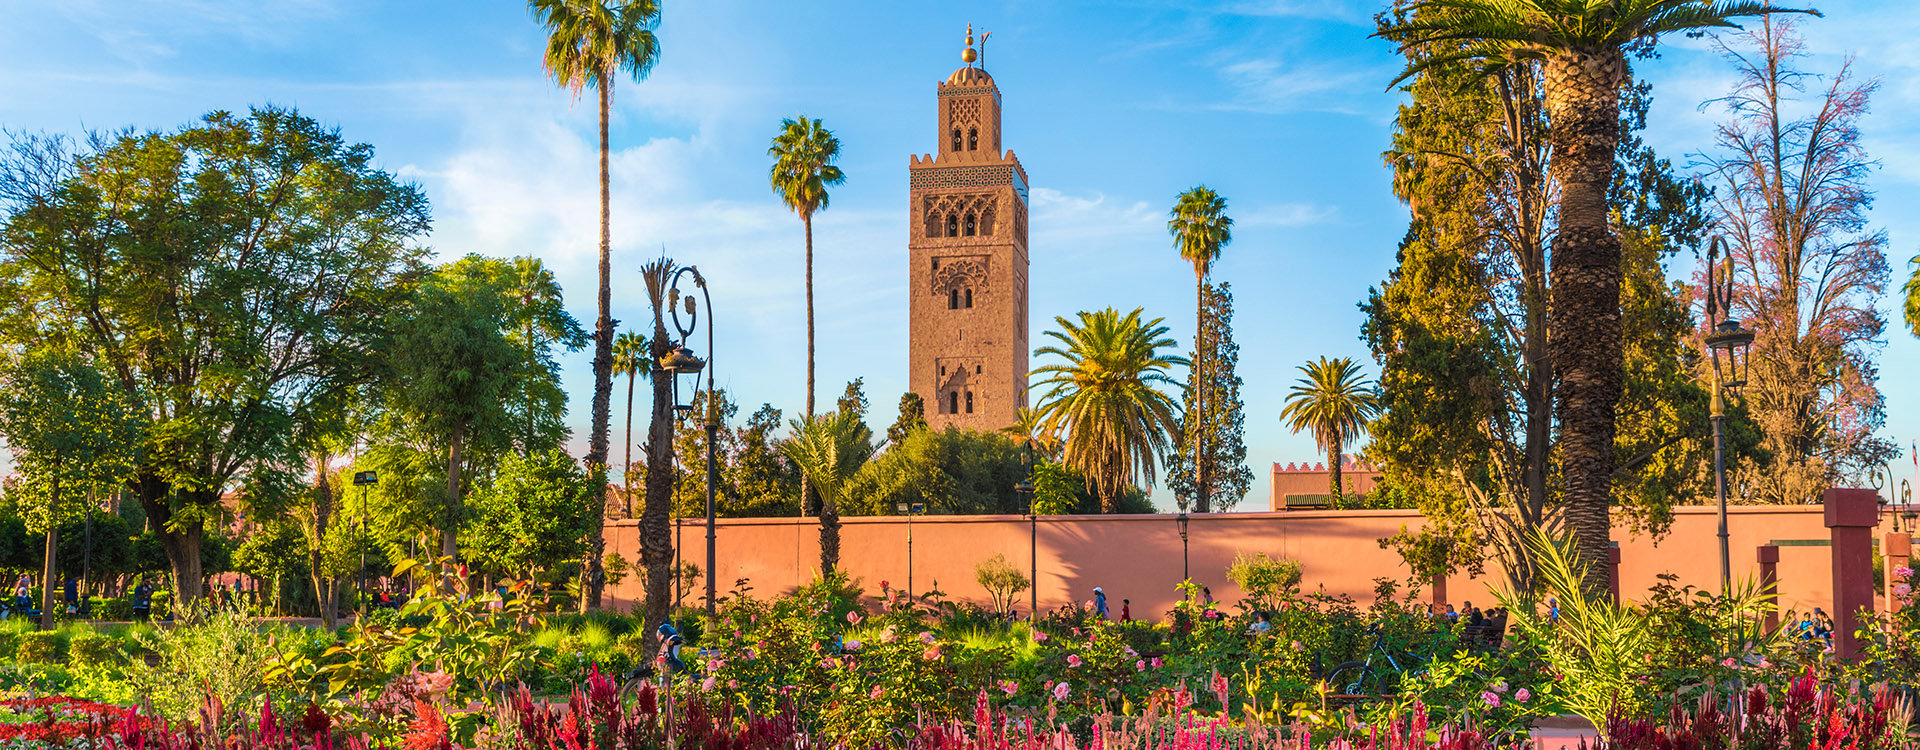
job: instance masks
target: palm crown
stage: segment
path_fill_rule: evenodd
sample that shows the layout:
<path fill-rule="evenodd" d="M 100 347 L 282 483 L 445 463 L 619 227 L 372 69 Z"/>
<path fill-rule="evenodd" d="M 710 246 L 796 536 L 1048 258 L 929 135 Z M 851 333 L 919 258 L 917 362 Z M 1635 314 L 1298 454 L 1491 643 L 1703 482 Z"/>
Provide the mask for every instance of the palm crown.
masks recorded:
<path fill-rule="evenodd" d="M 1678 31 L 1737 26 L 1731 19 L 1782 12 L 1803 12 L 1818 15 L 1818 11 L 1785 9 L 1754 1 L 1716 2 L 1712 0 L 1415 0 L 1407 6 L 1411 20 L 1379 32 L 1404 46 L 1445 45 L 1453 50 L 1431 55 L 1409 65 L 1394 84 L 1434 67 L 1464 61 L 1478 60 L 1495 69 L 1558 52 L 1609 54 L 1640 41 Z"/>
<path fill-rule="evenodd" d="M 872 439 L 872 432 L 864 423 L 858 413 L 850 411 L 836 411 L 813 417 L 806 417 L 792 421 L 792 437 L 780 446 L 782 453 L 807 476 L 825 504 L 836 505 L 846 499 L 846 490 L 852 479 L 874 454 L 876 447 Z"/>
<path fill-rule="evenodd" d="M 1064 445 L 1066 463 L 1089 477 L 1101 499 L 1104 510 L 1111 512 L 1120 487 L 1142 476 L 1149 485 L 1155 480 L 1155 458 L 1163 453 L 1176 426 L 1176 406 L 1168 396 L 1155 388 L 1155 384 L 1178 384 L 1167 372 L 1170 368 L 1189 364 L 1184 358 L 1160 353 L 1176 346 L 1159 319 L 1143 322 L 1140 308 L 1123 316 L 1112 308 L 1078 314 L 1078 322 L 1055 318 L 1062 330 L 1046 332 L 1062 345 L 1041 347 L 1035 354 L 1053 354 L 1066 362 L 1039 368 L 1034 374 L 1046 376 L 1033 387 L 1048 389 L 1039 408 L 1038 432 L 1067 435 Z"/>
<path fill-rule="evenodd" d="M 613 370 L 616 375 L 650 377 L 652 368 L 649 348 L 650 344 L 645 336 L 634 332 L 625 332 L 617 336 L 613 344 Z"/>
<path fill-rule="evenodd" d="M 828 188 L 844 183 L 845 175 L 835 164 L 841 143 L 819 120 L 802 117 L 784 120 L 780 134 L 774 140 L 768 154 L 775 159 L 770 171 L 770 183 L 786 207 L 805 217 L 827 207 L 829 202 Z"/>
<path fill-rule="evenodd" d="M 1222 248 L 1231 241 L 1232 219 L 1226 215 L 1227 201 L 1210 188 L 1199 186 L 1180 194 L 1167 226 L 1183 259 L 1193 264 L 1198 276 L 1205 277 L 1210 273 L 1210 264 L 1220 256 Z"/>
<path fill-rule="evenodd" d="M 549 29 L 548 43 L 543 58 L 544 66 L 557 82 L 577 92 L 586 87 L 599 88 L 610 87 L 617 72 L 624 69 L 636 79 L 646 78 L 658 56 L 659 48 L 654 29 L 660 19 L 660 6 L 657 0 L 632 0 L 611 4 L 603 0 L 531 0 L 531 9 L 537 20 Z"/>
<path fill-rule="evenodd" d="M 1350 358 L 1328 358 L 1324 356 L 1299 368 L 1305 376 L 1291 389 L 1280 418 L 1294 432 L 1309 432 L 1321 447 L 1331 453 L 1336 453 L 1363 434 L 1366 426 L 1380 411 L 1379 398 L 1371 383 L 1364 379 L 1358 365 Z"/>

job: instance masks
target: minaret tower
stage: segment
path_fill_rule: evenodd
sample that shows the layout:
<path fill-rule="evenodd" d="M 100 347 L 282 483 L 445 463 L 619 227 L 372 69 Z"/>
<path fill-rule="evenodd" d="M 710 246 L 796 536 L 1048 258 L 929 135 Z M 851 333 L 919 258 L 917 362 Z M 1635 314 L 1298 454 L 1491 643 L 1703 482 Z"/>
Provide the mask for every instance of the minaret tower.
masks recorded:
<path fill-rule="evenodd" d="M 971 25 L 962 58 L 966 64 L 937 86 L 936 154 L 911 157 L 909 222 L 910 388 L 924 399 L 927 422 L 936 430 L 951 425 L 985 431 L 996 430 L 1015 423 L 1017 409 L 1028 404 L 1028 180 L 1013 151 L 1002 151 L 1001 94 L 992 77 L 977 62 Z"/>

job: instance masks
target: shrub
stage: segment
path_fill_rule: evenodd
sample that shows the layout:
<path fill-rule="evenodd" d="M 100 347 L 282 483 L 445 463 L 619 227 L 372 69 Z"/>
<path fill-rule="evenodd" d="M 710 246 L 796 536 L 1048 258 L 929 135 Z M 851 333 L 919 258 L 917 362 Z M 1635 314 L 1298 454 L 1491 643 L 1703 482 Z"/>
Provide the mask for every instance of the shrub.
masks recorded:
<path fill-rule="evenodd" d="M 101 666 L 116 663 L 122 658 L 118 641 L 111 636 L 89 630 L 81 630 L 74 633 L 69 640 L 68 655 L 69 662 L 77 666 Z"/>
<path fill-rule="evenodd" d="M 90 601 L 90 609 L 91 615 L 94 619 L 110 621 L 127 621 L 132 619 L 132 603 L 124 598 L 93 597 Z"/>
<path fill-rule="evenodd" d="M 34 631 L 20 634 L 16 642 L 15 658 L 19 661 L 32 664 L 52 664 L 58 662 L 62 655 L 63 639 L 58 631 Z"/>
<path fill-rule="evenodd" d="M 1291 559 L 1270 557 L 1264 553 L 1258 552 L 1250 554 L 1241 551 L 1226 571 L 1228 578 L 1240 586 L 1248 600 L 1254 601 L 1261 610 L 1275 610 L 1282 597 L 1297 590 L 1302 578 L 1302 568 L 1299 562 Z"/>
<path fill-rule="evenodd" d="M 997 554 L 979 563 L 974 569 L 977 583 L 990 594 L 995 611 L 1006 612 L 1012 605 L 1013 597 L 1031 586 L 1029 578 L 1008 562 L 1003 554 Z"/>
<path fill-rule="evenodd" d="M 255 626 L 247 613 L 235 610 L 212 610 L 192 624 L 142 633 L 134 636 L 141 646 L 158 656 L 158 665 L 149 666 L 145 660 L 136 661 L 127 678 L 164 715 L 179 719 L 193 718 L 208 699 L 216 699 L 233 712 L 229 716 L 242 719 L 258 714 L 266 687 L 266 661 L 274 654 L 267 635 Z"/>

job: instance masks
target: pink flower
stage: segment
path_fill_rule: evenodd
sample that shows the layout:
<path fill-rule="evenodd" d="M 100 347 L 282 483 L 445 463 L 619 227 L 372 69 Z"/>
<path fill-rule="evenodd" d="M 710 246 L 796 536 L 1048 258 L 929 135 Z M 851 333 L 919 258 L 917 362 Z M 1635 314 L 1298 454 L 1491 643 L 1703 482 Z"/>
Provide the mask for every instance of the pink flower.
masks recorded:
<path fill-rule="evenodd" d="M 1063 701 L 1069 697 L 1071 691 L 1069 686 L 1065 681 L 1054 685 L 1052 693 L 1055 699 Z"/>
<path fill-rule="evenodd" d="M 1300 641 L 1296 640 L 1291 642 L 1291 649 L 1297 652 L 1300 652 L 1304 651 L 1304 645 Z"/>
<path fill-rule="evenodd" d="M 1159 657 L 1151 657 L 1149 664 L 1151 668 L 1158 669 L 1163 666 L 1163 660 Z"/>
<path fill-rule="evenodd" d="M 736 680 L 729 680 L 728 685 L 729 689 L 733 689 L 737 690 L 739 687 L 739 682 Z"/>
<path fill-rule="evenodd" d="M 1722 667 L 1731 669 L 1737 667 L 1737 663 L 1733 658 L 1729 657 L 1720 662 Z"/>
<path fill-rule="evenodd" d="M 941 646 L 937 644 L 925 650 L 922 655 L 923 660 L 930 661 L 937 661 L 942 657 Z"/>
<path fill-rule="evenodd" d="M 1513 698 L 1520 703 L 1526 703 L 1531 697 L 1530 691 L 1526 688 L 1522 687 L 1515 692 Z"/>
<path fill-rule="evenodd" d="M 720 670 L 722 666 L 722 662 L 715 660 L 709 660 L 706 667 L 708 672 L 715 672 Z"/>
<path fill-rule="evenodd" d="M 1010 680 L 1001 681 L 1000 688 L 1007 696 L 1013 696 L 1018 692 L 1019 686 L 1017 682 Z"/>
<path fill-rule="evenodd" d="M 848 652 L 859 652 L 863 647 L 864 645 L 861 641 L 857 640 L 847 640 L 843 645 L 843 649 Z"/>
<path fill-rule="evenodd" d="M 935 640 L 935 637 L 931 631 L 923 631 L 918 636 L 920 641 L 924 644 L 933 644 Z"/>
<path fill-rule="evenodd" d="M 714 676 L 707 676 L 702 683 L 702 689 L 705 691 L 713 691 L 717 686 L 717 682 Z"/>
<path fill-rule="evenodd" d="M 1034 638 L 1037 643 L 1043 643 L 1048 640 L 1049 636 L 1044 632 L 1036 630 L 1034 633 Z"/>
<path fill-rule="evenodd" d="M 1491 691 L 1485 691 L 1480 696 L 1483 701 L 1488 707 L 1497 708 L 1501 706 L 1501 700 L 1498 694 Z"/>
<path fill-rule="evenodd" d="M 1509 689 L 1509 685 L 1505 680 L 1501 680 L 1493 685 L 1491 689 L 1495 692 L 1503 694 Z"/>
<path fill-rule="evenodd" d="M 1144 672 L 1147 667 L 1145 660 L 1136 660 L 1135 667 L 1137 672 Z"/>
<path fill-rule="evenodd" d="M 1070 668 L 1079 668 L 1083 663 L 1081 658 L 1076 654 L 1071 654 L 1066 659 L 1067 663 Z"/>
<path fill-rule="evenodd" d="M 847 613 L 846 618 L 850 625 L 857 625 L 862 619 L 860 615 L 857 611 L 851 611 Z"/>
<path fill-rule="evenodd" d="M 881 639 L 883 643 L 895 643 L 898 639 L 898 635 L 894 626 L 889 624 L 881 634 Z"/>
<path fill-rule="evenodd" d="M 883 686 L 875 685 L 871 690 L 868 697 L 873 700 L 880 700 L 885 694 L 885 690 Z"/>
<path fill-rule="evenodd" d="M 1899 566 L 1894 569 L 1894 575 L 1896 579 L 1911 579 L 1914 575 L 1914 571 L 1911 567 L 1905 566 Z"/>

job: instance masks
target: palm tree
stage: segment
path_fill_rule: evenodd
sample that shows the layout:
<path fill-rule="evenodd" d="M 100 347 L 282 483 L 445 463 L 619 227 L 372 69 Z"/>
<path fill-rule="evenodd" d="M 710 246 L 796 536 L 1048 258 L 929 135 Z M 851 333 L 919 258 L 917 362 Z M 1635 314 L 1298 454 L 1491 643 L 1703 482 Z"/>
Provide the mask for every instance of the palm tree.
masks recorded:
<path fill-rule="evenodd" d="M 1624 382 L 1619 300 L 1622 282 L 1621 243 L 1610 227 L 1609 195 L 1620 131 L 1619 93 L 1630 81 L 1625 49 L 1649 45 L 1668 33 L 1734 25 L 1731 19 L 1784 11 L 1760 0 L 1410 0 L 1405 20 L 1378 33 L 1417 54 L 1395 83 L 1439 66 L 1465 62 L 1478 65 L 1489 75 L 1522 62 L 1539 61 L 1548 116 L 1549 175 L 1560 191 L 1558 230 L 1553 245 L 1548 350 L 1560 388 L 1557 410 L 1566 514 L 1592 588 L 1605 589 L 1616 409 Z"/>
<path fill-rule="evenodd" d="M 1025 445 L 1031 445 L 1035 451 L 1044 457 L 1055 457 L 1060 447 L 1059 435 L 1042 427 L 1045 417 L 1039 410 L 1028 407 L 1018 407 L 1014 423 L 1002 428 L 1000 432 L 1012 438 L 1015 442 Z"/>
<path fill-rule="evenodd" d="M 632 332 L 619 334 L 614 343 L 614 363 L 615 373 L 629 377 L 627 397 L 624 456 L 623 461 L 623 496 L 624 512 L 627 517 L 632 517 L 631 470 L 631 449 L 634 443 L 631 429 L 634 386 L 638 376 L 645 375 L 651 378 L 653 363 L 649 350 L 650 345 L 646 336 Z"/>
<path fill-rule="evenodd" d="M 1341 475 L 1344 446 L 1363 435 L 1367 425 L 1380 411 L 1379 397 L 1373 383 L 1364 380 L 1358 365 L 1350 358 L 1322 358 L 1298 368 L 1305 375 L 1290 392 L 1280 418 L 1294 433 L 1311 432 L 1318 446 L 1327 452 L 1332 496 L 1337 501 L 1343 494 Z"/>
<path fill-rule="evenodd" d="M 647 337 L 646 360 L 652 392 L 650 423 L 646 446 L 645 499 L 639 523 L 641 562 L 646 569 L 645 584 L 646 622 L 649 632 L 667 619 L 670 607 L 669 592 L 676 565 L 672 528 L 674 398 L 671 377 L 657 370 L 660 360 L 667 356 L 673 344 L 664 320 L 669 303 L 668 286 L 677 267 L 671 259 L 662 257 L 643 264 L 640 270 L 646 289 L 651 310 L 652 333 Z"/>
<path fill-rule="evenodd" d="M 609 123 L 612 86 L 622 70 L 637 80 L 647 77 L 660 52 L 654 29 L 661 15 L 658 0 L 531 0 L 531 12 L 550 33 L 542 64 L 557 82 L 577 93 L 586 86 L 595 89 L 599 102 L 599 157 L 600 223 L 598 311 L 594 335 L 595 351 L 593 365 L 595 380 L 589 448 L 585 461 L 592 479 L 595 510 L 584 581 L 588 583 L 581 608 L 598 608 L 604 585 L 604 572 L 600 568 L 606 485 L 605 474 L 609 432 L 614 326 L 610 311 L 610 232 Z"/>
<path fill-rule="evenodd" d="M 1037 432 L 1056 434 L 1065 431 L 1064 463 L 1085 475 L 1101 502 L 1102 512 L 1113 513 L 1120 490 L 1140 476 L 1149 485 L 1155 480 L 1155 460 L 1167 448 L 1178 421 L 1174 401 L 1153 386 L 1160 384 L 1178 385 L 1166 371 L 1189 363 L 1176 355 L 1161 354 L 1161 350 L 1177 347 L 1158 318 L 1143 322 L 1141 308 L 1123 316 L 1112 308 L 1078 314 L 1078 323 L 1056 316 L 1060 331 L 1046 332 L 1062 345 L 1036 349 L 1036 355 L 1053 354 L 1066 363 L 1038 368 L 1033 374 L 1047 376 L 1032 387 L 1048 389 L 1038 409 L 1041 417 Z"/>
<path fill-rule="evenodd" d="M 1231 240 L 1232 219 L 1226 215 L 1226 200 L 1202 184 L 1179 195 L 1167 225 L 1183 260 L 1193 263 L 1196 276 L 1196 329 L 1193 367 L 1190 372 L 1190 413 L 1186 415 L 1195 474 L 1195 512 L 1210 513 L 1211 499 L 1210 468 L 1205 449 L 1210 440 L 1209 425 L 1205 418 L 1206 392 L 1206 364 L 1211 356 L 1211 344 L 1206 341 L 1206 285 L 1212 262 L 1218 259 L 1222 250 Z"/>
<path fill-rule="evenodd" d="M 837 507 L 844 501 L 852 479 L 873 455 L 876 449 L 871 432 L 858 413 L 850 411 L 837 411 L 816 417 L 807 417 L 792 422 L 793 437 L 780 445 L 780 450 L 805 476 L 812 477 L 814 490 L 821 496 L 821 571 L 824 576 L 837 567 L 839 544 Z"/>
<path fill-rule="evenodd" d="M 843 184 L 845 174 L 835 165 L 840 145 L 839 140 L 816 119 L 803 117 L 783 120 L 781 131 L 773 140 L 768 154 L 775 159 L 770 169 L 770 184 L 785 206 L 797 214 L 803 222 L 805 237 L 805 280 L 807 339 L 805 418 L 813 418 L 815 403 L 815 344 L 812 221 L 813 214 L 828 207 L 830 198 L 828 188 Z M 801 514 L 805 516 L 810 490 L 810 478 L 803 471 L 800 501 Z"/>

